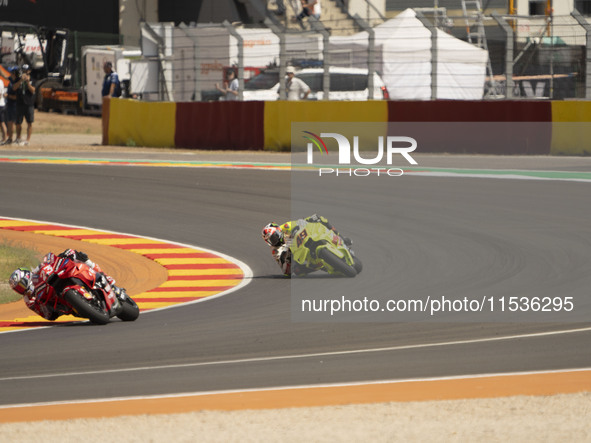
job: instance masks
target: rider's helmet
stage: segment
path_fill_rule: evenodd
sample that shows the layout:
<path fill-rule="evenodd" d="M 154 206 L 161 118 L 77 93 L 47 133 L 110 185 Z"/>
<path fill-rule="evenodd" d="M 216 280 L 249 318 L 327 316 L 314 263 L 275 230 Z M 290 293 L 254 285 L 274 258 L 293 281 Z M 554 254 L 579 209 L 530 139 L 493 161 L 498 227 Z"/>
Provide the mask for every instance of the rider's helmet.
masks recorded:
<path fill-rule="evenodd" d="M 270 223 L 264 227 L 262 231 L 262 236 L 265 241 L 271 246 L 276 247 L 281 246 L 284 242 L 284 234 L 277 223 Z"/>
<path fill-rule="evenodd" d="M 18 293 L 22 295 L 28 295 L 32 293 L 33 289 L 32 274 L 30 270 L 26 268 L 19 268 L 11 274 L 9 280 L 9 284 L 12 289 Z"/>

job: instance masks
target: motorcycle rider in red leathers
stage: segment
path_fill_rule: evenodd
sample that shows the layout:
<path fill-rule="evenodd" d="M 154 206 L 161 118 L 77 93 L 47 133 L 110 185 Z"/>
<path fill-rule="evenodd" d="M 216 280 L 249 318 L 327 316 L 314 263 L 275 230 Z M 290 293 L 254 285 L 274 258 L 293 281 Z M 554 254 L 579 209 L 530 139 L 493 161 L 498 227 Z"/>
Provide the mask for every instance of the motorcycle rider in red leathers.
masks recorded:
<path fill-rule="evenodd" d="M 262 231 L 262 236 L 266 243 L 270 246 L 273 257 L 280 267 L 285 276 L 292 276 L 290 275 L 301 276 L 315 271 L 319 268 L 304 266 L 292 260 L 292 254 L 289 248 L 295 236 L 300 229 L 300 220 L 295 220 L 286 222 L 281 225 L 272 222 L 266 225 Z M 320 223 L 337 235 L 340 235 L 325 217 L 314 214 L 301 220 L 308 223 Z M 343 239 L 347 245 L 351 245 L 351 239 L 344 237 Z"/>
<path fill-rule="evenodd" d="M 27 307 L 45 319 L 53 321 L 63 314 L 69 313 L 69 309 L 60 304 L 55 300 L 54 291 L 46 282 L 59 260 L 66 258 L 83 262 L 96 272 L 97 280 L 104 278 L 112 287 L 117 296 L 125 289 L 115 286 L 115 280 L 111 277 L 105 274 L 97 264 L 91 261 L 85 253 L 71 249 L 68 249 L 56 256 L 50 252 L 43 259 L 42 263 L 32 270 L 24 268 L 20 268 L 14 271 L 10 277 L 9 284 L 14 291 L 22 295 Z"/>

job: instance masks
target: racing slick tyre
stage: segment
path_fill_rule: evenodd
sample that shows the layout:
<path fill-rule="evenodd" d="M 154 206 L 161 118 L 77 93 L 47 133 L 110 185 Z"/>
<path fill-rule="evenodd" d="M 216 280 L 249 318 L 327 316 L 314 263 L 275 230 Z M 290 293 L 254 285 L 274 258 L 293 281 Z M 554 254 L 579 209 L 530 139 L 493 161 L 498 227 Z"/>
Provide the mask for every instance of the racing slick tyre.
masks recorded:
<path fill-rule="evenodd" d="M 122 307 L 121 311 L 117 315 L 118 318 L 123 321 L 135 321 L 139 316 L 140 312 L 139 308 L 133 299 L 132 300 L 129 296 L 125 296 L 124 300 L 120 300 Z"/>
<path fill-rule="evenodd" d="M 318 252 L 318 256 L 334 269 L 337 272 L 347 277 L 354 277 L 358 274 L 355 268 L 349 265 L 337 256 L 327 249 L 322 249 Z"/>
<path fill-rule="evenodd" d="M 361 261 L 361 260 L 354 256 L 353 257 L 354 261 L 354 265 L 353 265 L 358 275 L 362 270 L 363 269 L 363 265 Z"/>
<path fill-rule="evenodd" d="M 64 296 L 64 299 L 70 304 L 77 316 L 89 319 L 92 323 L 102 325 L 109 323 L 109 315 L 104 308 L 94 301 L 90 302 L 83 296 L 75 290 L 68 290 Z"/>

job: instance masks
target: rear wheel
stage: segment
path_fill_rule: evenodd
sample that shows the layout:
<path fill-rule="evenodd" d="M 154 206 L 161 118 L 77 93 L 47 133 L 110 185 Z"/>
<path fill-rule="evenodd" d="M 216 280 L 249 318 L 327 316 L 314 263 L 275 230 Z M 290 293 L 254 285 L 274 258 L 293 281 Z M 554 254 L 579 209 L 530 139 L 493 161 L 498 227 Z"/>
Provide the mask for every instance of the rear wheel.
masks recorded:
<path fill-rule="evenodd" d="M 346 276 L 347 277 L 354 277 L 358 274 L 355 268 L 347 264 L 345 261 L 334 254 L 330 250 L 323 248 L 318 252 L 318 256 L 333 268 L 337 272 Z"/>
<path fill-rule="evenodd" d="M 133 299 L 128 296 L 126 296 L 124 300 L 120 300 L 122 307 L 121 312 L 116 316 L 123 321 L 132 321 L 136 320 L 139 316 L 140 312 L 139 308 Z"/>
<path fill-rule="evenodd" d="M 72 307 L 77 316 L 88 319 L 93 323 L 103 325 L 109 323 L 109 316 L 107 312 L 99 302 L 95 300 L 91 301 L 87 299 L 77 291 L 73 290 L 68 290 L 64 296 L 64 298 Z"/>

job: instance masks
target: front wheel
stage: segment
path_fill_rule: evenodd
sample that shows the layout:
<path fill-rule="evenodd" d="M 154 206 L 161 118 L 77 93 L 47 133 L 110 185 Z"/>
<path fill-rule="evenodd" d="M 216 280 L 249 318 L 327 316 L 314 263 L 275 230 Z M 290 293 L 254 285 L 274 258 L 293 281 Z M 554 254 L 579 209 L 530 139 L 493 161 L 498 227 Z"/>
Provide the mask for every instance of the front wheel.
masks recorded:
<path fill-rule="evenodd" d="M 361 260 L 354 256 L 353 257 L 354 263 L 354 267 L 358 275 L 362 270 L 363 269 L 363 265 L 361 261 Z"/>
<path fill-rule="evenodd" d="M 89 319 L 92 323 L 102 325 L 109 323 L 109 315 L 107 312 L 96 300 L 90 301 L 78 292 L 74 290 L 68 290 L 64 296 L 64 299 L 70 304 L 77 316 Z"/>
<path fill-rule="evenodd" d="M 318 253 L 318 257 L 325 261 L 325 262 L 337 272 L 347 277 L 354 277 L 358 274 L 355 268 L 347 264 L 345 261 L 334 254 L 329 250 L 323 247 Z"/>
<path fill-rule="evenodd" d="M 140 312 L 139 308 L 133 299 L 132 300 L 129 296 L 125 296 L 124 300 L 120 300 L 122 308 L 119 314 L 116 316 L 123 321 L 135 321 L 139 316 Z"/>

